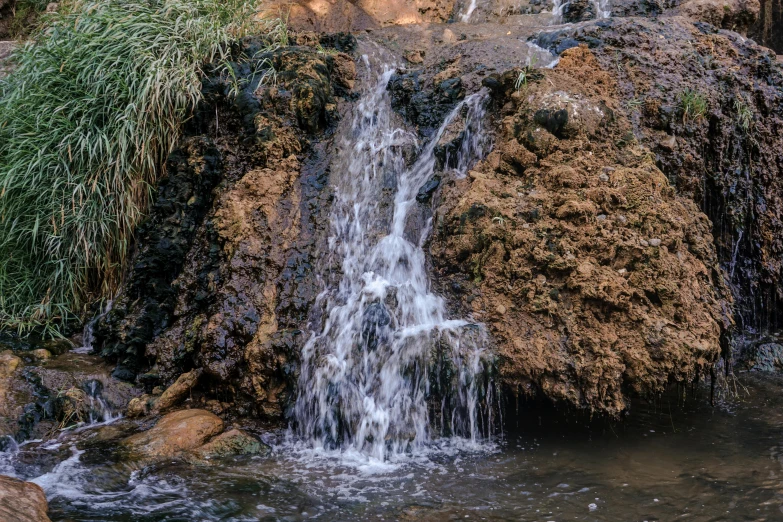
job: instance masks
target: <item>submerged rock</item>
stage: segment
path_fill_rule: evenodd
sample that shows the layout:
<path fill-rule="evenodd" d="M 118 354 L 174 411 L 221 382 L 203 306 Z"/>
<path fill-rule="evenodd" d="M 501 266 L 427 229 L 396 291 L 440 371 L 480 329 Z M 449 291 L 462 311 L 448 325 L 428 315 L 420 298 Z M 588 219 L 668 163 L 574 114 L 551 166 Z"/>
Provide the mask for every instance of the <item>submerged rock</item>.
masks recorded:
<path fill-rule="evenodd" d="M 15 478 L 0 475 L 0 519 L 4 522 L 49 522 L 48 511 L 48 504 L 44 492 L 41 487 L 36 484 L 19 480 Z"/>

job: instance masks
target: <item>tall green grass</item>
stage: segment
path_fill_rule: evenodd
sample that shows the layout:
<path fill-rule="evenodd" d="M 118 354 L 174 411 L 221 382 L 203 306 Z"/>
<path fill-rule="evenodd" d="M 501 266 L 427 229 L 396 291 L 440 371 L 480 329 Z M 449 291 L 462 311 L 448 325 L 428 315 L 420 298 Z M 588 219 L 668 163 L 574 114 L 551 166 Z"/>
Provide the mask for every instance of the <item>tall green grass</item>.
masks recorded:
<path fill-rule="evenodd" d="M 0 325 L 25 331 L 37 327 L 54 328 L 79 315 L 89 300 L 110 294 L 117 286 L 135 227 L 143 216 L 164 161 L 176 143 L 182 125 L 201 98 L 202 70 L 207 63 L 226 61 L 232 43 L 249 31 L 256 18 L 253 4 L 248 0 L 76 0 L 64 6 L 44 22 L 42 29 L 13 56 L 14 72 L 0 84 Z"/>

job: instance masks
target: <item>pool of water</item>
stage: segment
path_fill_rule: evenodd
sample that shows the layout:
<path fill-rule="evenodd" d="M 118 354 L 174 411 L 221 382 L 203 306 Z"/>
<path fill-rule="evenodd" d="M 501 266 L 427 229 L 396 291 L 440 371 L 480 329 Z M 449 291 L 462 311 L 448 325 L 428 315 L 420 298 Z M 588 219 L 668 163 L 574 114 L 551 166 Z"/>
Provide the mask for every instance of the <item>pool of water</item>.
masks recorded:
<path fill-rule="evenodd" d="M 635 408 L 623 422 L 575 420 L 573 416 L 521 406 L 513 426 L 507 421 L 504 437 L 490 444 L 475 445 L 462 441 L 434 444 L 427 453 L 380 464 L 359 455 L 326 453 L 287 439 L 285 433 L 265 434 L 275 448 L 271 456 L 235 459 L 206 467 L 173 461 L 146 467 L 113 459 L 110 446 L 63 441 L 26 444 L 0 462 L 4 470 L 41 484 L 48 495 L 52 520 L 80 521 L 347 520 L 406 520 L 645 521 L 696 520 L 703 521 L 783 520 L 783 378 L 776 376 L 745 376 L 732 386 L 736 392 L 710 406 L 708 388 Z"/>

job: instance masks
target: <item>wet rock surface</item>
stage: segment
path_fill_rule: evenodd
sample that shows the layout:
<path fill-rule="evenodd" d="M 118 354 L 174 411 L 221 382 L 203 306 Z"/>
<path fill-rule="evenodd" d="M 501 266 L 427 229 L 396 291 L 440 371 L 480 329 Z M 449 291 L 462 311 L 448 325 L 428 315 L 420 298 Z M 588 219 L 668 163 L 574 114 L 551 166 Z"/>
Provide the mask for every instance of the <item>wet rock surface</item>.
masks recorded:
<path fill-rule="evenodd" d="M 464 181 L 436 175 L 421 187 L 409 229 L 421 228 L 434 210 L 433 269 L 440 292 L 455 307 L 492 326 L 508 385 L 613 414 L 627 407 L 632 394 L 657 394 L 672 381 L 689 381 L 708 372 L 719 356 L 731 352 L 732 331 L 745 330 L 761 335 L 780 326 L 782 209 L 778 165 L 782 71 L 774 54 L 731 31 L 752 34 L 761 8 L 754 1 L 733 2 L 715 11 L 709 2 L 613 2 L 614 18 L 604 19 L 598 3 L 572 3 L 562 16 L 574 23 L 542 30 L 543 2 L 516 7 L 497 1 L 477 6 L 469 24 L 410 24 L 357 15 L 341 21 L 353 27 L 361 17 L 372 31 L 366 38 L 396 51 L 401 65 L 388 86 L 396 111 L 426 140 L 460 100 L 484 87 L 493 97 L 494 152 Z M 219 82 L 207 86 L 209 101 L 171 161 L 171 178 L 140 237 L 137 258 L 126 292 L 98 328 L 101 353 L 119 362 L 115 375 L 145 384 L 147 394 L 131 408 L 138 416 L 152 412 L 161 392 L 186 371 L 203 370 L 191 403 L 219 413 L 282 418 L 292 397 L 299 353 L 316 294 L 316 253 L 324 242 L 330 195 L 328 133 L 355 81 L 352 57 L 300 47 L 274 53 L 277 83 L 252 83 L 230 101 Z M 311 24 L 295 41 L 352 52 L 351 37 L 318 35 L 321 26 Z M 445 169 L 464 137 L 459 116 L 437 144 L 437 159 Z M 457 21 L 469 6 L 458 2 L 448 12 Z M 326 14 L 310 13 L 314 20 L 327 20 Z"/>
<path fill-rule="evenodd" d="M 454 302 L 490 326 L 500 357 L 501 378 L 515 393 L 537 393 L 581 407 L 617 414 L 628 406 L 629 394 L 652 395 L 662 392 L 670 380 L 688 381 L 703 373 L 719 358 L 721 333 L 730 326 L 731 297 L 720 275 L 708 220 L 691 200 L 677 195 L 647 149 L 629 140 L 632 125 L 622 117 L 616 99 L 616 84 L 586 47 L 565 50 L 557 67 L 521 89 L 515 89 L 515 72 L 499 77 L 505 88 L 497 99 L 501 120 L 494 150 L 463 179 L 449 182 L 440 196 L 432 245 L 433 260 L 443 289 L 459 287 L 462 293 Z"/>
<path fill-rule="evenodd" d="M 188 409 L 171 413 L 163 417 L 150 429 L 134 435 L 122 441 L 121 444 L 132 457 L 147 460 L 158 460 L 177 456 L 187 451 L 193 450 L 202 446 L 211 438 L 223 431 L 224 423 L 219 417 L 207 411 L 198 409 Z"/>
<path fill-rule="evenodd" d="M 238 73 L 251 78 L 234 97 L 226 95 L 229 86 L 218 80 L 206 85 L 208 102 L 180 149 L 169 159 L 170 175 L 139 238 L 138 252 L 124 293 L 96 329 L 100 353 L 118 362 L 114 375 L 143 383 L 150 394 L 156 386 L 169 386 L 183 373 L 196 368 L 201 374 L 194 399 L 218 412 L 226 402 L 242 413 L 279 418 L 291 396 L 299 347 L 303 342 L 301 330 L 317 292 L 313 270 L 317 245 L 328 217 L 328 147 L 321 141 L 338 117 L 336 91 L 346 94 L 356 75 L 352 58 L 338 52 L 320 53 L 311 47 L 291 47 L 258 57 L 273 64 L 275 79 L 263 81 L 245 64 L 236 64 Z M 149 395 L 133 403 L 134 414 L 142 414 L 162 405 Z M 351 37 L 342 35 L 330 43 L 350 49 Z M 248 42 L 247 53 L 253 55 L 253 42 Z M 158 401 L 167 402 L 166 393 Z"/>
<path fill-rule="evenodd" d="M 4 522 L 49 522 L 48 511 L 48 506 L 44 492 L 39 485 L 0 475 L 0 519 Z"/>

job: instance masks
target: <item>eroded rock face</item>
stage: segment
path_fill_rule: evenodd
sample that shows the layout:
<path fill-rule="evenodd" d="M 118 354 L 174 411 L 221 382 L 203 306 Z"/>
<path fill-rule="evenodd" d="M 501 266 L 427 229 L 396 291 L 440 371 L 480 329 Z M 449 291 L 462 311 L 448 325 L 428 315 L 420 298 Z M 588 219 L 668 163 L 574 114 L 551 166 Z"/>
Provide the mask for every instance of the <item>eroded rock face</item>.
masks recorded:
<path fill-rule="evenodd" d="M 139 250 L 125 292 L 97 329 L 101 351 L 119 362 L 115 375 L 131 380 L 137 378 L 151 391 L 156 385 L 168 386 L 184 372 L 197 368 L 201 373 L 199 387 L 244 413 L 279 418 L 291 395 L 298 350 L 303 342 L 301 330 L 318 289 L 313 271 L 316 247 L 327 221 L 329 194 L 326 184 L 329 151 L 317 139 L 338 119 L 336 92 L 345 93 L 353 84 L 355 71 L 352 57 L 337 53 L 319 53 L 311 47 L 290 47 L 256 58 L 273 63 L 275 81 L 256 75 L 242 63 L 237 66 L 251 78 L 235 98 L 226 97 L 228 86 L 219 81 L 207 86 L 208 104 L 180 150 L 169 159 L 170 175 L 139 238 Z M 149 395 L 134 402 L 132 412 L 141 415 L 167 401 L 165 394 L 158 400 Z M 350 37 L 343 36 L 334 40 L 343 48 L 350 47 Z M 254 55 L 252 41 L 247 54 Z"/>
<path fill-rule="evenodd" d="M 265 12 L 272 16 L 278 16 L 281 11 L 286 12 L 289 27 L 297 31 L 314 31 L 320 33 L 354 32 L 392 25 L 400 25 L 447 21 L 452 17 L 456 0 L 321 0 L 298 0 L 293 2 L 274 1 L 264 4 Z"/>
<path fill-rule="evenodd" d="M 573 48 L 563 53 L 555 70 L 517 90 L 515 73 L 502 76 L 495 91 L 502 118 L 494 151 L 463 179 L 446 183 L 439 198 L 432 244 L 433 262 L 444 292 L 455 296 L 454 303 L 488 325 L 497 344 L 502 380 L 516 393 L 537 393 L 581 407 L 616 414 L 627 408 L 629 393 L 654 394 L 662 391 L 670 380 L 687 381 L 706 371 L 721 355 L 721 333 L 730 326 L 730 296 L 718 267 L 709 220 L 690 199 L 678 196 L 654 161 L 654 155 L 632 140 L 631 127 L 616 103 L 616 84 L 587 48 Z"/>
<path fill-rule="evenodd" d="M 735 297 L 737 330 L 747 334 L 762 336 L 783 326 L 783 241 L 783 175 L 780 159 L 783 97 L 783 69 L 773 53 L 733 33 L 673 16 L 663 24 L 646 19 L 619 20 L 577 32 L 573 37 L 591 46 L 601 65 L 616 77 L 618 97 L 629 115 L 635 136 L 654 153 L 656 163 L 680 193 L 696 202 L 713 223 L 712 229 L 719 261 Z"/>
<path fill-rule="evenodd" d="M 36 484 L 26 482 L 10 477 L 0 475 L 0 519 L 4 522 L 49 522 L 48 511 L 48 504 L 44 492 L 41 487 Z"/>
<path fill-rule="evenodd" d="M 773 49 L 779 55 L 783 55 L 783 2 L 780 0 L 761 0 L 759 17 L 749 35 L 753 38 L 760 44 Z"/>

